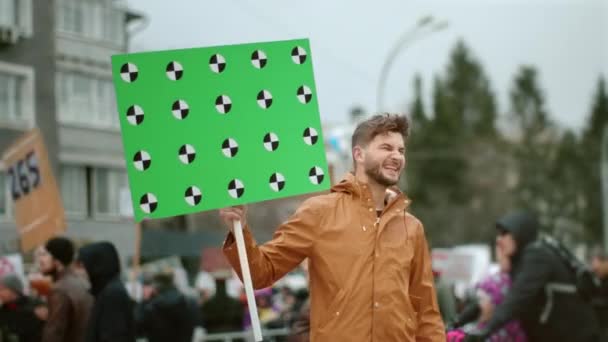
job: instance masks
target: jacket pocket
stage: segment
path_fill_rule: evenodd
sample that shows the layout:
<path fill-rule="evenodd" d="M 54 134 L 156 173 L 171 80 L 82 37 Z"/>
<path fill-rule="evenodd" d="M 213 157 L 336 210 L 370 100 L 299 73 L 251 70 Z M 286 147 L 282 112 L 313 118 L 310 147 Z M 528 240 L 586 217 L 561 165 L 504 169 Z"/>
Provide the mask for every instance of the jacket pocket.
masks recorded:
<path fill-rule="evenodd" d="M 320 315 L 319 319 L 320 318 L 318 326 L 318 330 L 321 331 L 325 330 L 327 327 L 331 325 L 330 323 L 334 322 L 338 319 L 341 314 L 340 310 L 345 296 L 346 291 L 343 289 L 341 289 L 334 298 L 331 302 L 327 309 L 323 311 L 323 315 Z"/>

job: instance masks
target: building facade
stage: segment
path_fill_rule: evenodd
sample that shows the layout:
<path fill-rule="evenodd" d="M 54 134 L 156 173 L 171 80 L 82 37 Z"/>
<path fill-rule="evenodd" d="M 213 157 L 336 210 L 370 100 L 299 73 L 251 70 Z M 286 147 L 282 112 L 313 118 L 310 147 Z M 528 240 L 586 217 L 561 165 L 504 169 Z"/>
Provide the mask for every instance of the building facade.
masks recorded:
<path fill-rule="evenodd" d="M 38 127 L 43 134 L 53 168 L 61 193 L 68 223 L 67 235 L 79 241 L 108 240 L 114 242 L 125 256 L 132 254 L 134 247 L 134 225 L 125 213 L 124 209 L 129 197 L 127 179 L 111 72 L 110 56 L 127 52 L 130 32 L 145 22 L 142 16 L 128 9 L 125 1 L 107 0 L 63 0 L 45 1 L 23 0 L 0 0 L 0 130 L 0 151 L 5 149 L 15 138 L 33 127 Z M 11 203 L 6 183 L 6 175 L 0 170 L 0 254 L 18 251 L 16 228 L 13 222 Z"/>

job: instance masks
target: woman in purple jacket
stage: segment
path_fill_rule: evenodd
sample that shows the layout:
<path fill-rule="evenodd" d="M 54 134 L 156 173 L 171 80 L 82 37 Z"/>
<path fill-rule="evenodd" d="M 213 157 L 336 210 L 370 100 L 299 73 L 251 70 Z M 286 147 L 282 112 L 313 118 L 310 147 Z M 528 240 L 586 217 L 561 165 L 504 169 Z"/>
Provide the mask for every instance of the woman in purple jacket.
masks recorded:
<path fill-rule="evenodd" d="M 478 301 L 464 309 L 454 325 L 460 328 L 448 332 L 447 337 L 447 342 L 459 342 L 463 340 L 467 330 L 473 328 L 483 328 L 492 315 L 494 308 L 501 303 L 504 299 L 511 286 L 511 279 L 509 272 L 511 267 L 509 259 L 504 254 L 498 243 L 496 246 L 496 256 L 500 271 L 490 275 L 476 285 Z M 517 321 L 511 321 L 493 334 L 485 341 L 494 342 L 526 342 L 527 338 L 519 322 Z M 471 320 L 476 322 L 467 324 Z"/>

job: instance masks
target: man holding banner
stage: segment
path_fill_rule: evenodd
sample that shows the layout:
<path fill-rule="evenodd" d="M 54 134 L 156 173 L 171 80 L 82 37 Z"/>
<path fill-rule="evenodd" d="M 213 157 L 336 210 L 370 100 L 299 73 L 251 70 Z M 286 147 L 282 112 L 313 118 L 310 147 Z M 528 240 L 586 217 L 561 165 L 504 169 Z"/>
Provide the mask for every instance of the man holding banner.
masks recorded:
<path fill-rule="evenodd" d="M 278 228 L 272 240 L 262 245 L 257 245 L 246 222 L 246 207 L 240 206 L 221 209 L 220 216 L 231 229 L 234 221 L 241 220 L 254 288 L 264 288 L 270 286 L 308 257 L 310 262 L 311 322 L 311 341 L 445 341 L 444 327 L 436 300 L 430 259 L 423 227 L 420 221 L 406 211 L 410 201 L 395 187 L 405 166 L 405 144 L 408 134 L 409 124 L 405 116 L 386 114 L 375 116 L 359 124 L 353 135 L 352 146 L 354 173 L 347 175 L 343 181 L 331 188 L 331 193 L 314 197 L 304 202 L 292 217 Z M 230 231 L 224 245 L 224 253 L 242 278 L 234 235 Z"/>

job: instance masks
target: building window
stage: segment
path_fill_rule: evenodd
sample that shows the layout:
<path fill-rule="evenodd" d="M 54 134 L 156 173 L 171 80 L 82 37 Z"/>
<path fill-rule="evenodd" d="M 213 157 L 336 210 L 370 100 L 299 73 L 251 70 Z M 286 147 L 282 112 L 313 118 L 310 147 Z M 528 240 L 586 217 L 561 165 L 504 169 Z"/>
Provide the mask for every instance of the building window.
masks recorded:
<path fill-rule="evenodd" d="M 29 37 L 33 34 L 32 19 L 32 0 L 0 0 L 0 28 L 10 28 L 17 29 L 18 35 L 25 37 Z"/>
<path fill-rule="evenodd" d="M 60 175 L 60 185 L 61 193 L 65 210 L 68 216 L 75 218 L 93 218 L 97 219 L 116 218 L 122 216 L 132 216 L 132 211 L 126 170 L 97 167 L 92 167 L 81 165 L 62 165 Z"/>
<path fill-rule="evenodd" d="M 121 211 L 120 205 L 125 201 L 121 201 L 121 194 L 128 190 L 128 182 L 126 172 L 127 171 L 115 169 L 96 168 L 94 171 L 95 217 L 113 216 L 112 217 L 120 216 L 124 209 Z"/>
<path fill-rule="evenodd" d="M 83 22 L 84 20 L 84 12 L 85 8 L 82 3 L 67 1 L 61 1 L 57 3 L 59 3 L 60 9 L 58 13 L 59 15 L 59 28 L 68 32 L 85 35 Z"/>
<path fill-rule="evenodd" d="M 88 194 L 87 171 L 84 166 L 80 166 L 62 165 L 60 172 L 60 189 L 65 210 L 68 216 L 85 217 L 87 216 L 88 206 Z"/>
<path fill-rule="evenodd" d="M 17 25 L 17 0 L 0 0 L 0 26 L 8 27 L 12 27 Z"/>
<path fill-rule="evenodd" d="M 60 120 L 65 123 L 73 123 L 89 125 L 96 127 L 117 129 L 119 126 L 119 121 L 113 84 L 110 79 L 104 79 L 78 73 L 68 72 L 58 72 L 56 77 L 57 95 L 57 108 Z"/>
<path fill-rule="evenodd" d="M 0 118 L 6 122 L 17 122 L 23 118 L 23 109 L 21 105 L 22 101 L 23 101 L 21 91 L 23 82 L 24 82 L 23 78 L 17 75 L 13 75 L 2 73 L 0 73 Z"/>
<path fill-rule="evenodd" d="M 60 31 L 99 41 L 105 41 L 119 45 L 124 45 L 126 24 L 125 26 L 126 13 L 124 9 L 115 7 L 112 3 L 100 3 L 86 2 L 75 0 L 61 0 L 57 2 L 57 24 Z"/>
<path fill-rule="evenodd" d="M 33 126 L 34 113 L 33 110 L 34 106 L 33 71 L 31 68 L 4 63 L 0 62 L 0 126 L 6 126 L 18 128 L 28 128 Z"/>
<path fill-rule="evenodd" d="M 125 21 L 126 19 L 124 10 L 108 7 L 102 7 L 98 10 L 100 10 L 102 14 L 101 26 L 102 34 L 104 40 L 117 43 L 118 44 L 123 44 L 125 37 L 125 28 L 126 30 Z"/>

